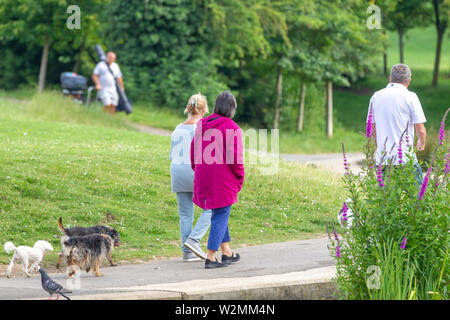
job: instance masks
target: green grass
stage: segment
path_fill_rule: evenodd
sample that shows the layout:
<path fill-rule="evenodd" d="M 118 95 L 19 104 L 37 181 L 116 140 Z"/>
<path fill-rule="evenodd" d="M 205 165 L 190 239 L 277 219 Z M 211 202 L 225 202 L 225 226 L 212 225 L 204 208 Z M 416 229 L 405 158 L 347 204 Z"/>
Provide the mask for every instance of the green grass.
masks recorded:
<path fill-rule="evenodd" d="M 46 264 L 55 263 L 59 246 L 57 219 L 61 216 L 67 226 L 81 225 L 88 226 L 100 223 L 108 223 L 120 232 L 123 245 L 116 250 L 113 256 L 116 261 L 138 261 L 147 260 L 156 257 L 180 255 L 178 215 L 175 195 L 170 190 L 170 173 L 168 156 L 171 138 L 149 135 L 131 130 L 125 121 L 96 110 L 88 111 L 53 92 L 31 98 L 27 103 L 0 99 L 0 216 L 0 245 L 9 240 L 17 244 L 31 245 L 37 240 L 44 239 L 50 241 L 57 250 L 46 257 Z M 238 246 L 306 238 L 324 233 L 326 221 L 333 221 L 344 195 L 339 178 L 317 169 L 282 163 L 276 176 L 263 176 L 255 166 L 246 166 L 247 177 L 239 202 L 232 209 L 230 224 L 234 247 Z M 8 256 L 0 249 L 0 263 L 8 263 Z"/>
<path fill-rule="evenodd" d="M 163 108 L 158 108 L 148 104 L 142 103 L 138 103 L 133 106 L 133 113 L 128 116 L 131 121 L 141 124 L 160 128 L 169 130 L 173 130 L 177 125 L 187 120 L 183 113 L 184 108 L 180 108 L 179 112 Z"/>
<path fill-rule="evenodd" d="M 434 66 L 436 43 L 437 36 L 435 27 L 430 26 L 425 28 L 416 28 L 407 32 L 404 41 L 404 55 L 405 63 L 415 69 L 426 70 L 433 70 Z M 441 54 L 440 71 L 443 73 L 448 75 L 450 71 L 450 39 L 447 32 L 444 38 Z M 399 54 L 398 37 L 397 33 L 391 32 L 389 34 L 389 41 L 390 45 L 388 55 L 388 65 L 399 63 Z M 381 56 L 380 58 L 380 65 L 381 63 Z M 431 82 L 431 75 L 430 77 L 430 84 Z"/>
<path fill-rule="evenodd" d="M 339 90 L 335 90 L 335 102 L 337 110 L 336 115 L 336 119 L 342 126 L 352 130 L 353 132 L 364 131 L 365 127 L 364 121 L 354 121 L 357 119 L 365 119 L 367 115 L 370 96 L 376 91 L 386 86 L 387 81 L 384 75 L 380 74 L 376 74 L 365 80 L 360 82 L 353 87 L 351 92 Z M 413 78 L 409 90 L 417 92 L 427 118 L 427 128 L 438 127 L 444 112 L 450 105 L 450 78 L 441 77 L 439 85 L 436 89 L 430 87 L 431 75 L 428 70 L 413 70 Z"/>
<path fill-rule="evenodd" d="M 19 99 L 28 99 L 32 96 L 37 92 L 37 88 L 27 87 L 21 87 L 14 90 L 6 90 L 0 89 L 0 97 L 5 98 L 16 100 Z"/>

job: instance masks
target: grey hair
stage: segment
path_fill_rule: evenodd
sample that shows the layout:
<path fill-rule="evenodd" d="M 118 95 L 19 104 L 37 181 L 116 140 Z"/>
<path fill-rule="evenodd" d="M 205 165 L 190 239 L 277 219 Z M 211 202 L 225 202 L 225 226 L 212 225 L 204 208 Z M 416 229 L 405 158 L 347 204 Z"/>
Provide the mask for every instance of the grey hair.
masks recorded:
<path fill-rule="evenodd" d="M 216 99 L 214 108 L 213 113 L 215 113 L 231 119 L 234 117 L 237 107 L 236 99 L 235 98 L 233 94 L 228 90 L 219 94 Z"/>
<path fill-rule="evenodd" d="M 405 64 L 397 64 L 392 67 L 390 74 L 391 82 L 394 83 L 407 83 L 409 82 L 411 78 L 411 73 L 412 75 L 410 68 Z"/>

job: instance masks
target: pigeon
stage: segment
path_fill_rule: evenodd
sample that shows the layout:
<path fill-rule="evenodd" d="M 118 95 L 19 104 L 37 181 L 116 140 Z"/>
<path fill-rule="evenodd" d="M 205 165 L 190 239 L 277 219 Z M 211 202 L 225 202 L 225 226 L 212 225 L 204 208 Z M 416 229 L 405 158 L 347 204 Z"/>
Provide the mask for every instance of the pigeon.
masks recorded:
<path fill-rule="evenodd" d="M 45 291 L 49 293 L 50 295 L 49 299 L 52 299 L 51 298 L 53 294 L 57 294 L 57 299 L 59 299 L 59 295 L 61 295 L 68 300 L 70 300 L 71 299 L 64 294 L 67 293 L 72 293 L 72 291 L 70 291 L 64 288 L 49 277 L 46 272 L 44 268 L 39 268 L 39 271 L 41 275 L 41 281 L 42 287 Z"/>

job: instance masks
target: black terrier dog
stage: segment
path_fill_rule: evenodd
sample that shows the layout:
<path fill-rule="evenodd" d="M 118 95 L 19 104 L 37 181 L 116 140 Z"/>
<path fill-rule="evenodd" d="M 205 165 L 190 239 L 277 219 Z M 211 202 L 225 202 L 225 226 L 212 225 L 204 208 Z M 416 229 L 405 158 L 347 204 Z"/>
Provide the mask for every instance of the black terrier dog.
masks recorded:
<path fill-rule="evenodd" d="M 63 254 L 66 260 L 67 266 L 67 273 L 69 278 L 77 272 L 77 268 L 88 272 L 94 267 L 95 276 L 99 277 L 103 276 L 99 269 L 101 259 L 106 258 L 111 262 L 111 255 L 114 248 L 114 241 L 109 235 L 101 234 L 100 233 L 82 236 L 76 236 L 68 238 L 63 244 Z"/>
<path fill-rule="evenodd" d="M 69 228 L 63 228 L 62 218 L 59 218 L 58 223 L 59 229 L 63 235 L 61 239 L 62 250 L 64 251 L 64 242 L 68 240 L 69 238 L 77 236 L 84 236 L 96 234 L 105 235 L 109 236 L 112 239 L 114 248 L 120 246 L 120 237 L 118 232 L 113 228 L 106 226 L 99 225 L 91 227 L 81 227 L 77 226 Z M 63 251 L 59 257 L 56 268 L 59 269 L 61 261 L 63 257 Z M 112 262 L 111 255 L 107 256 L 111 266 L 118 266 Z"/>

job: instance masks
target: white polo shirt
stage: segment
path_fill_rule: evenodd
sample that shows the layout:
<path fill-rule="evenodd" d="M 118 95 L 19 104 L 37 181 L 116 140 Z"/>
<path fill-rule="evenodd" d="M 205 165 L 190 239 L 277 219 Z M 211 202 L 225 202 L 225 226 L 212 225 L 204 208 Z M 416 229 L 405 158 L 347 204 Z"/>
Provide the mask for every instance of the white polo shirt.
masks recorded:
<path fill-rule="evenodd" d="M 395 159 L 394 163 L 398 164 L 397 153 L 398 155 L 398 146 L 401 137 L 406 128 L 408 128 L 407 132 L 409 140 L 409 143 L 412 147 L 414 143 L 414 125 L 427 122 L 420 102 L 416 94 L 408 90 L 404 85 L 397 83 L 389 83 L 387 87 L 374 93 L 370 101 L 369 108 L 372 106 L 373 110 L 373 121 L 376 125 L 377 147 L 377 154 L 376 161 L 378 165 L 383 158 L 383 154 L 386 153 L 383 163 L 386 163 L 390 159 Z M 406 162 L 409 151 L 406 145 L 406 132 L 402 140 L 403 158 Z M 412 150 L 411 155 L 417 160 L 415 153 Z"/>
<path fill-rule="evenodd" d="M 122 74 L 120 69 L 117 63 L 113 62 L 110 66 L 111 69 L 113 73 L 112 75 L 105 62 L 101 61 L 96 65 L 96 66 L 93 72 L 93 74 L 98 75 L 101 87 L 106 90 L 111 90 L 115 91 L 116 90 L 115 83 L 115 78 L 121 78 Z"/>

